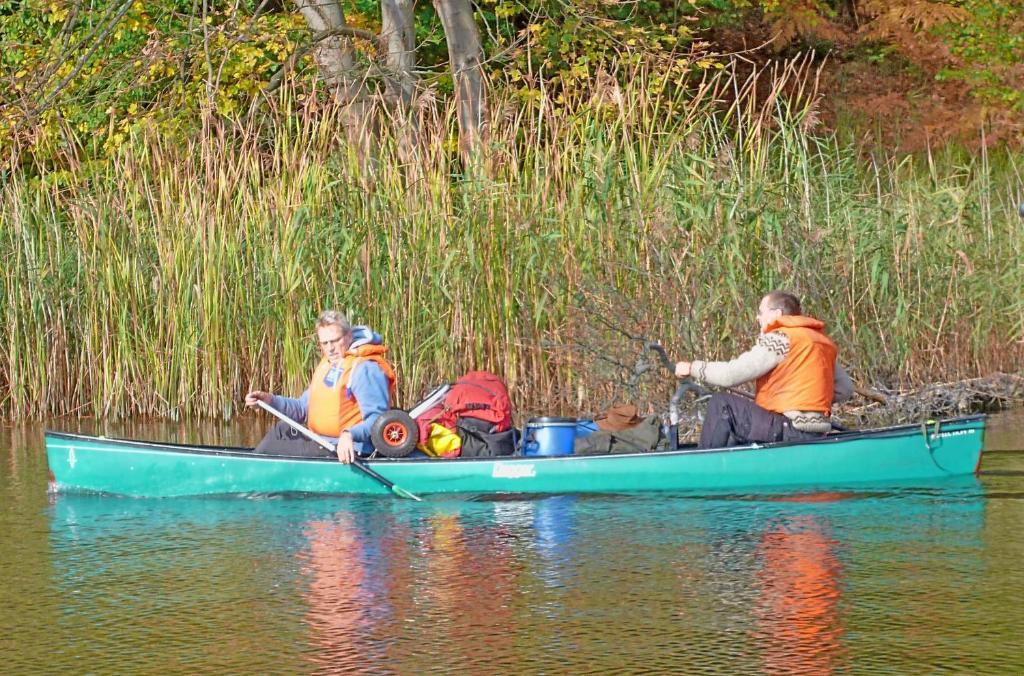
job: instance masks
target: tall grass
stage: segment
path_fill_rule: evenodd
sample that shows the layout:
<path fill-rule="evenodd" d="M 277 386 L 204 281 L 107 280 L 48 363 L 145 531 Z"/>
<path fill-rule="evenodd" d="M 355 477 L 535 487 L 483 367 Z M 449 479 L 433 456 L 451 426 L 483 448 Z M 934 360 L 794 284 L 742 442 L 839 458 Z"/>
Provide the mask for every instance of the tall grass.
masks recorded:
<path fill-rule="evenodd" d="M 1020 369 L 1024 333 L 1024 236 L 1014 208 L 1022 193 L 1021 157 L 1008 150 L 970 155 L 948 147 L 923 157 L 898 157 L 881 149 L 867 155 L 814 132 L 813 72 L 794 66 L 740 80 L 726 72 L 700 86 L 655 96 L 643 71 L 628 86 L 604 85 L 590 98 L 557 104 L 545 96 L 529 108 L 495 96 L 486 171 L 460 173 L 448 147 L 454 123 L 451 110 L 421 114 L 421 143 L 412 156 L 385 130 L 371 162 L 355 156 L 342 140 L 337 111 L 304 109 L 291 114 L 261 114 L 231 124 L 211 119 L 178 140 L 142 130 L 106 165 L 35 175 L 14 171 L 0 190 L 0 406 L 6 416 L 85 415 L 233 416 L 248 387 L 300 392 L 313 364 L 312 320 L 322 307 L 339 307 L 386 336 L 400 373 L 400 402 L 410 403 L 428 385 L 477 367 L 505 374 L 521 411 L 600 408 L 612 394 L 593 358 L 576 350 L 589 322 L 604 319 L 630 333 L 660 337 L 679 356 L 727 356 L 753 339 L 753 310 L 760 294 L 773 287 L 790 287 L 805 297 L 808 311 L 828 322 L 858 380 L 894 384 Z"/>

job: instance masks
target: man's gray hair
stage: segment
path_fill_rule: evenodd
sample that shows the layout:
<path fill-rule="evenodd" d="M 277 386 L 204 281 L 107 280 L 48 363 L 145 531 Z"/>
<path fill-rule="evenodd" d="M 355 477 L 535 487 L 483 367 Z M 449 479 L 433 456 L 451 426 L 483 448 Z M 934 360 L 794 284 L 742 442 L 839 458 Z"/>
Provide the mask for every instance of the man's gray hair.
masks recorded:
<path fill-rule="evenodd" d="M 318 317 L 316 324 L 317 329 L 331 325 L 338 326 L 344 335 L 352 335 L 352 326 L 347 317 L 342 312 L 334 310 L 325 310 Z"/>

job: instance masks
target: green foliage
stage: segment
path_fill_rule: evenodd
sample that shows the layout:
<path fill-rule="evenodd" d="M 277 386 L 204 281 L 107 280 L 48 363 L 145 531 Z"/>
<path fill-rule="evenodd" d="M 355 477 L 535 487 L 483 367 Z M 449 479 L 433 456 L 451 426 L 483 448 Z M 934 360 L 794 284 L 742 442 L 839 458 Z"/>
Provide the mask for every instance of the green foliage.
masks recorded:
<path fill-rule="evenodd" d="M 1020 64 L 1024 59 L 1024 17 L 1017 0 L 898 1 L 867 0 L 855 4 L 830 0 L 581 0 L 568 6 L 561 0 L 481 0 L 475 5 L 485 47 L 487 70 L 497 90 L 508 88 L 523 102 L 535 104 L 548 93 L 547 104 L 571 108 L 576 101 L 597 96 L 613 84 L 608 75 L 642 62 L 649 67 L 646 86 L 655 94 L 698 81 L 707 70 L 721 67 L 714 44 L 706 42 L 705 29 L 749 32 L 760 22 L 778 50 L 816 49 L 820 54 L 833 47 L 852 59 L 863 53 L 869 62 L 889 63 L 897 50 L 906 64 L 935 73 L 938 80 L 960 80 L 971 93 L 997 108 L 1022 110 L 1024 103 Z M 258 0 L 210 3 L 207 16 L 193 0 L 98 1 L 83 5 L 75 0 L 0 0 L 0 146 L 5 155 L 54 166 L 69 166 L 70 158 L 108 158 L 133 133 L 152 126 L 174 139 L 189 134 L 205 110 L 229 119 L 238 118 L 261 98 L 260 92 L 287 57 L 310 37 L 307 25 L 288 3 L 270 11 Z M 416 5 L 417 58 L 424 86 L 445 95 L 452 93 L 444 36 L 431 2 Z M 349 25 L 378 32 L 380 20 L 378 0 L 344 0 Z M 299 106 L 315 86 L 315 70 L 307 55 L 294 76 L 305 88 L 290 105 Z M 950 55 L 938 67 L 935 54 Z M 749 44 L 758 44 L 765 37 L 754 34 Z"/>
<path fill-rule="evenodd" d="M 205 109 L 227 118 L 237 117 L 250 107 L 286 58 L 308 38 L 308 29 L 297 11 L 257 13 L 260 2 L 212 3 L 206 16 L 192 0 L 162 0 L 152 3 L 111 1 L 83 8 L 72 0 L 0 0 L 0 42 L 12 46 L 0 55 L 0 63 L 11 84 L 0 105 L 0 148 L 29 150 L 18 155 L 49 164 L 66 165 L 69 157 L 109 158 L 131 134 L 152 126 L 173 137 L 187 133 Z M 575 4 L 571 12 L 557 0 L 485 0 L 477 6 L 491 75 L 517 90 L 522 100 L 537 100 L 541 86 L 559 93 L 553 102 L 565 106 L 564 95 L 591 91 L 599 73 L 614 71 L 618 64 L 658 64 L 648 85 L 657 88 L 686 75 L 691 69 L 717 66 L 713 61 L 689 58 L 693 39 L 691 15 L 701 8 L 722 5 L 721 1 L 679 3 L 671 1 L 613 2 L 590 0 Z M 431 3 L 423 2 L 416 7 L 417 58 L 426 86 L 451 94 L 444 35 Z M 349 0 L 342 3 L 350 26 L 376 31 L 380 29 L 379 4 L 374 0 Z M 308 56 L 303 78 L 308 86 L 316 81 Z M 371 45 L 358 45 L 372 53 Z"/>
<path fill-rule="evenodd" d="M 976 96 L 1001 108 L 1024 109 L 1024 78 L 1019 64 L 1024 63 L 1024 11 L 1019 0 L 964 0 L 961 5 L 969 14 L 969 20 L 958 24 L 944 26 L 939 33 L 949 44 L 952 52 L 961 62 L 942 69 L 939 74 L 940 79 L 959 79 L 969 84 Z"/>
<path fill-rule="evenodd" d="M 486 55 L 486 68 L 494 81 L 515 87 L 523 100 L 536 99 L 539 81 L 547 88 L 565 92 L 591 89 L 598 71 L 611 71 L 620 65 L 657 62 L 664 67 L 662 77 L 666 82 L 693 68 L 691 55 L 696 17 L 701 8 L 731 4 L 722 0 L 687 2 L 676 2 L 669 0 L 630 2 L 587 0 L 572 3 L 571 9 L 561 0 L 484 0 L 474 4 Z M 429 85 L 436 86 L 444 93 L 451 93 L 451 80 L 447 65 L 448 56 L 444 35 L 432 4 L 424 2 L 416 6 L 417 59 Z M 354 0 L 347 5 L 350 19 L 365 22 L 368 27 L 379 27 L 376 0 Z M 700 61 L 700 67 L 711 67 L 713 61 Z"/>
<path fill-rule="evenodd" d="M 110 156 L 133 132 L 152 124 L 173 135 L 196 119 L 200 110 L 209 108 L 224 116 L 235 116 L 249 104 L 306 31 L 304 22 L 295 13 L 255 15 L 252 0 L 242 4 L 238 12 L 232 3 L 215 3 L 206 17 L 193 14 L 197 6 L 189 0 L 163 0 L 150 6 L 139 1 L 84 8 L 70 0 L 7 0 L 0 5 L 0 13 L 7 13 L 0 27 L 0 42 L 9 47 L 0 54 L 0 62 L 11 84 L 0 107 L 0 148 L 27 148 L 37 159 L 55 161 L 62 155 Z"/>
<path fill-rule="evenodd" d="M 536 99 L 540 94 L 540 84 L 561 94 L 592 89 L 599 73 L 614 71 L 616 63 L 627 67 L 642 63 L 657 64 L 658 73 L 648 84 L 658 86 L 688 73 L 695 67 L 690 53 L 696 36 L 692 27 L 698 10 L 715 3 L 663 1 L 609 2 L 601 0 L 574 1 L 572 12 L 560 0 L 485 0 L 479 4 L 479 19 L 487 27 L 488 53 L 496 56 L 489 63 L 492 75 L 516 88 L 522 97 Z M 714 62 L 707 60 L 698 62 L 699 67 L 710 67 Z M 565 102 L 556 95 L 555 104 Z"/>

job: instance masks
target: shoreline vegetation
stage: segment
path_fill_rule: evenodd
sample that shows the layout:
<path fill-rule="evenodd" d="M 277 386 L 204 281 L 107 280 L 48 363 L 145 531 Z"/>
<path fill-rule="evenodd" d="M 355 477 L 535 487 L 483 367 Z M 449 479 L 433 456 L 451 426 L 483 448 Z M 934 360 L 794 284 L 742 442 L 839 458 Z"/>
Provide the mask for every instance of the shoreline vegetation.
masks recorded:
<path fill-rule="evenodd" d="M 740 79 L 725 68 L 696 87 L 655 89 L 643 69 L 558 105 L 544 94 L 530 106 L 492 95 L 487 144 L 474 169 L 460 164 L 453 105 L 418 111 L 419 144 L 412 148 L 383 124 L 373 158 L 357 157 L 345 142 L 337 108 L 320 102 L 299 103 L 285 86 L 268 105 L 232 121 L 210 115 L 178 136 L 141 127 L 106 162 L 81 162 L 70 152 L 59 167 L 28 172 L 32 157 L 7 157 L 0 192 L 0 416 L 13 419 L 55 416 L 233 417 L 252 386 L 296 394 L 304 387 L 316 354 L 310 326 L 321 308 L 336 307 L 385 335 L 400 375 L 398 403 L 410 405 L 431 386 L 479 367 L 505 376 L 519 413 L 596 411 L 623 397 L 661 411 L 674 385 L 654 368 L 638 379 L 631 376 L 641 350 L 628 336 L 656 337 L 674 357 L 729 357 L 754 340 L 753 306 L 764 291 L 783 286 L 803 296 L 808 313 L 826 321 L 858 385 L 904 392 L 934 383 L 1019 373 L 1024 359 L 1024 229 L 1016 212 L 1024 191 L 1022 155 L 1004 146 L 970 153 L 949 144 L 914 157 L 857 147 L 815 130 L 820 103 L 812 71 L 795 64 Z"/>

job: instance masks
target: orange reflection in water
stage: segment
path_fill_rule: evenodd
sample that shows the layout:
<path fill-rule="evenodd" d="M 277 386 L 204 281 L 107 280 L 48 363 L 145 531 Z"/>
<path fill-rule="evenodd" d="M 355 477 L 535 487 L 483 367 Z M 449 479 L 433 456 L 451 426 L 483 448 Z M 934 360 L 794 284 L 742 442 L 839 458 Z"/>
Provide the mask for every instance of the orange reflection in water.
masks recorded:
<path fill-rule="evenodd" d="M 309 658 L 322 666 L 359 664 L 362 651 L 358 638 L 368 628 L 367 605 L 369 601 L 363 585 L 365 577 L 363 544 L 351 514 L 340 514 L 332 521 L 315 521 L 307 524 L 304 534 L 309 544 L 307 565 L 302 568 L 309 580 L 305 595 L 308 609 L 306 619 L 310 629 L 310 642 L 316 650 Z"/>
<path fill-rule="evenodd" d="M 413 533 L 409 528 L 392 522 L 373 529 L 365 528 L 364 515 L 340 513 L 331 520 L 310 522 L 303 531 L 309 546 L 301 555 L 307 558 L 302 570 L 308 583 L 304 591 L 312 663 L 322 672 L 351 673 L 377 663 L 402 664 L 405 659 L 422 659 L 403 652 L 418 643 L 393 640 L 398 634 L 409 631 L 409 617 L 417 620 L 415 630 L 426 641 L 444 641 L 449 652 L 486 659 L 489 651 L 510 649 L 503 637 L 510 636 L 514 574 L 509 569 L 510 549 L 495 529 L 466 528 L 457 514 L 433 514 Z"/>
<path fill-rule="evenodd" d="M 841 641 L 844 629 L 838 610 L 841 591 L 839 582 L 842 570 L 835 555 L 836 541 L 830 537 L 826 525 L 813 516 L 804 515 L 790 518 L 766 531 L 759 544 L 763 565 L 757 576 L 760 592 L 755 610 L 757 636 L 763 643 L 761 653 L 766 673 L 830 674 L 845 660 L 844 648 Z"/>
<path fill-rule="evenodd" d="M 495 530 L 480 527 L 466 528 L 457 515 L 436 514 L 431 517 L 423 546 L 427 556 L 427 579 L 423 580 L 426 597 L 432 606 L 431 615 L 439 621 L 435 627 L 457 654 L 471 654 L 486 650 L 505 649 L 505 637 L 510 637 L 513 622 L 511 600 L 514 593 L 514 571 L 510 570 L 511 550 Z"/>

